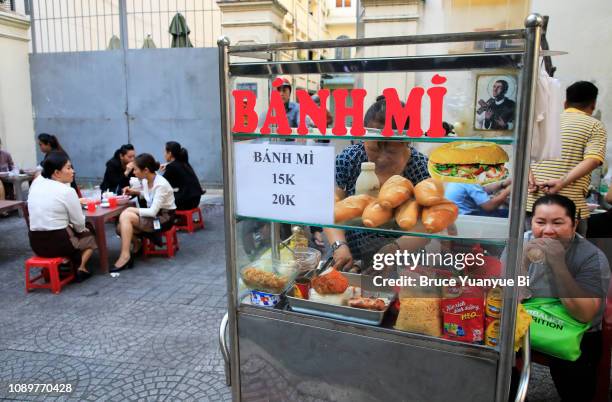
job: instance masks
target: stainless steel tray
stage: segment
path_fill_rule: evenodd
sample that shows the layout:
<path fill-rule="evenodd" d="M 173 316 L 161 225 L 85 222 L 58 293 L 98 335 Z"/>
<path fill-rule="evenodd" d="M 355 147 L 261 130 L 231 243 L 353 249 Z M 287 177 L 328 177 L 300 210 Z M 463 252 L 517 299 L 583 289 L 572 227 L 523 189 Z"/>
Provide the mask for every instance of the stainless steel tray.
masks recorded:
<path fill-rule="evenodd" d="M 384 311 L 376 311 L 351 307 L 324 303 L 293 297 L 293 288 L 287 293 L 287 301 L 289 308 L 293 311 L 352 322 L 363 324 L 376 325 L 380 325 L 389 307 L 394 300 L 395 294 L 391 292 L 368 290 L 362 287 L 362 283 L 362 275 L 353 273 L 345 273 L 341 273 L 347 278 L 350 286 L 357 286 L 362 288 L 362 296 L 367 297 L 378 297 L 390 299 L 390 301 Z M 364 284 L 369 281 L 363 281 Z"/>

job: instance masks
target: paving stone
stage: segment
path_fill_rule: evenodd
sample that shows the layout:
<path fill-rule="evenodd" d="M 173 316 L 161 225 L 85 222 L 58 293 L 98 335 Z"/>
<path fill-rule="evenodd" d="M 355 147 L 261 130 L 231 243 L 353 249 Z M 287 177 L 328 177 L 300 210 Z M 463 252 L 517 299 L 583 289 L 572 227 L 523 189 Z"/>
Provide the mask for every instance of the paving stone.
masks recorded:
<path fill-rule="evenodd" d="M 3 232 L 0 236 L 0 366 L 0 400 L 67 400 L 72 401 L 97 400 L 199 400 L 222 401 L 231 400 L 230 391 L 225 385 L 224 366 L 217 342 L 218 326 L 227 308 L 219 303 L 226 295 L 222 207 L 204 208 L 206 228 L 191 235 L 179 233 L 181 249 L 173 259 L 158 258 L 138 259 L 135 268 L 124 272 L 117 278 L 98 274 L 82 284 L 70 284 L 57 296 L 44 289 L 25 294 L 23 262 L 32 255 L 24 221 L 16 216 L 0 220 Z M 71 383 L 75 390 L 69 394 L 8 394 L 8 383 Z M 109 224 L 107 234 L 111 258 L 117 258 L 120 240 L 110 234 L 113 227 Z M 13 233 L 10 243 L 1 237 L 7 232 Z M 98 265 L 97 257 L 92 259 L 91 267 Z"/>

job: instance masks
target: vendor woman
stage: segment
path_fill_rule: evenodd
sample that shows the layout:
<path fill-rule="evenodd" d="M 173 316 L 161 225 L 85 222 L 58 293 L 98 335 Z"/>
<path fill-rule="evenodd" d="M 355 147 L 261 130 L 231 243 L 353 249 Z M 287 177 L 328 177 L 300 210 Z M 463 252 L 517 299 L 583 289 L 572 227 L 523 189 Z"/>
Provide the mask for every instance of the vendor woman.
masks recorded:
<path fill-rule="evenodd" d="M 531 282 L 529 289 L 532 297 L 558 297 L 569 314 L 578 321 L 591 324 L 589 330 L 585 333 L 581 343 L 582 354 L 575 362 L 550 357 L 550 373 L 562 401 L 591 401 L 595 392 L 597 373 L 597 368 L 602 351 L 602 339 L 601 324 L 610 278 L 609 263 L 602 251 L 575 232 L 579 221 L 574 202 L 562 195 L 555 194 L 542 196 L 533 205 L 532 230 L 526 233 L 525 261 L 534 260 L 538 263 L 529 263 L 529 275 Z"/>
<path fill-rule="evenodd" d="M 357 179 L 361 172 L 361 163 L 366 162 L 375 162 L 375 172 L 381 187 L 392 175 L 401 175 L 411 181 L 414 185 L 430 177 L 427 167 L 428 158 L 405 142 L 395 141 L 365 141 L 345 148 L 336 158 L 335 178 L 336 182 L 336 195 L 341 199 L 355 194 L 355 188 Z M 425 239 L 413 238 L 407 236 L 396 239 L 366 231 L 351 230 L 347 231 L 333 228 L 324 229 L 329 242 L 332 246 L 336 269 L 347 270 L 352 269 L 354 260 L 361 260 L 367 264 L 382 247 L 392 244 L 395 249 L 417 249 L 422 247 L 429 241 Z M 367 111 L 364 117 L 364 126 L 368 128 L 382 129 L 385 123 L 386 105 L 384 96 L 379 96 L 376 101 Z"/>

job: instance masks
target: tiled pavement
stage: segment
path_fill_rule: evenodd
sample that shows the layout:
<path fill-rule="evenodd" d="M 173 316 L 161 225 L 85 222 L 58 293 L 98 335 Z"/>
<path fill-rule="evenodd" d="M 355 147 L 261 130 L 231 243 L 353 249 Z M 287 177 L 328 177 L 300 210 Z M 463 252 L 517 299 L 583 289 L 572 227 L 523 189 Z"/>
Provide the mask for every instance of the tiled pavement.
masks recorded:
<path fill-rule="evenodd" d="M 154 258 L 137 261 L 134 269 L 124 272 L 118 277 L 96 276 L 81 284 L 68 285 L 58 296 L 41 289 L 26 295 L 23 283 L 23 261 L 31 255 L 24 221 L 16 216 L 0 219 L 0 399 L 31 400 L 168 400 L 231 401 L 230 389 L 225 386 L 222 358 L 218 348 L 217 332 L 226 304 L 223 214 L 220 197 L 209 196 L 204 210 L 206 229 L 192 235 L 179 233 L 180 251 L 174 259 Z M 63 383 L 72 385 L 74 391 L 69 394 L 9 394 L 8 383 Z M 111 234 L 112 227 L 107 225 L 107 236 L 112 257 L 117 258 L 119 247 L 118 239 Z M 95 268 L 97 261 L 95 256 L 90 265 Z"/>
<path fill-rule="evenodd" d="M 117 278 L 97 276 L 81 284 L 70 285 L 58 296 L 42 289 L 25 295 L 23 281 L 23 261 L 31 255 L 24 221 L 16 216 L 0 219 L 0 399 L 31 400 L 168 400 L 226 401 L 231 399 L 229 388 L 225 386 L 222 358 L 217 345 L 217 329 L 225 310 L 225 287 L 223 214 L 220 195 L 214 193 L 205 197 L 206 205 L 204 209 L 206 229 L 191 235 L 180 233 L 181 250 L 174 259 L 152 258 L 146 261 L 138 260 L 134 269 L 124 272 Z M 529 401 L 556 401 L 557 397 L 546 368 L 535 365 L 529 393 Z M 74 391 L 69 394 L 8 394 L 8 383 L 56 383 L 72 384 Z M 116 258 L 119 248 L 118 239 L 110 234 L 112 227 L 108 226 L 107 231 L 111 256 Z M 90 266 L 98 265 L 95 256 Z"/>

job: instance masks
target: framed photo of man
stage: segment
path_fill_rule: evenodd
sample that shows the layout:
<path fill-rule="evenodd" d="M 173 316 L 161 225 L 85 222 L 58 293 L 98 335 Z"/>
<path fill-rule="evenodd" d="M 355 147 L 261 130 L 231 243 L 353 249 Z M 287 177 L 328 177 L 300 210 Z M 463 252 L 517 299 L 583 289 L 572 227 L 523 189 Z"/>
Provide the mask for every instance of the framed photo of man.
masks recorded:
<path fill-rule="evenodd" d="M 476 89 L 476 97 L 474 127 L 477 130 L 504 131 L 510 131 L 514 129 L 516 112 L 517 80 L 517 76 L 510 74 L 485 74 L 477 76 Z"/>

